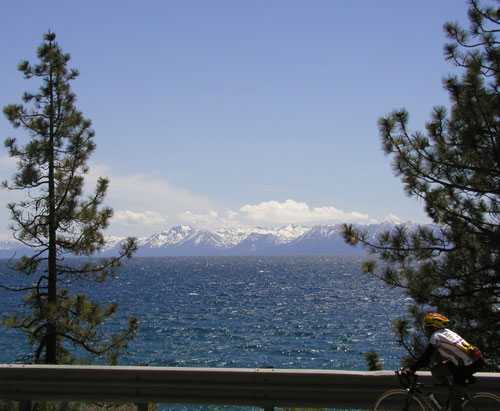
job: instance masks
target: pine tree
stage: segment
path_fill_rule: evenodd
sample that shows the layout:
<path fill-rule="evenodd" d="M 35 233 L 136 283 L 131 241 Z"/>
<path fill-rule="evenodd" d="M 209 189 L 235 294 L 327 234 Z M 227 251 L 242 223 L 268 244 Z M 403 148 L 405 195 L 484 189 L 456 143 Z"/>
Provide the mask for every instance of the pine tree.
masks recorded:
<path fill-rule="evenodd" d="M 451 108 L 435 107 L 424 132 L 410 132 L 408 125 L 409 114 L 405 109 L 397 110 L 378 121 L 383 150 L 392 157 L 395 174 L 401 178 L 406 194 L 421 200 L 427 214 L 440 229 L 434 229 L 423 226 L 413 232 L 401 225 L 395 231 L 383 233 L 376 241 L 369 240 L 363 231 L 352 226 L 344 225 L 344 238 L 351 243 L 362 243 L 383 261 L 389 263 L 385 268 L 378 268 L 374 262 L 366 262 L 365 270 L 378 276 L 391 286 L 403 288 L 415 303 L 409 308 L 411 321 L 399 319 L 394 322 L 399 342 L 407 347 L 413 356 L 424 344 L 412 331 L 419 327 L 422 316 L 431 309 L 449 316 L 455 329 L 473 344 L 478 345 L 495 368 L 500 367 L 500 49 L 496 34 L 500 29 L 500 0 L 491 1 L 492 6 L 485 6 L 474 0 L 470 0 L 468 14 L 471 25 L 467 30 L 457 24 L 447 23 L 444 27 L 450 43 L 445 45 L 445 57 L 456 66 L 460 76 L 450 75 L 442 80 L 451 100 Z M 413 336 L 413 342 L 406 341 Z"/>
<path fill-rule="evenodd" d="M 38 92 L 23 94 L 24 105 L 8 105 L 2 110 L 14 128 L 23 128 L 29 136 L 29 141 L 20 148 L 15 138 L 9 138 L 4 142 L 11 156 L 17 158 L 18 170 L 11 182 L 3 182 L 3 187 L 9 190 L 21 190 L 26 193 L 25 199 L 8 205 L 13 221 L 10 227 L 15 238 L 32 249 L 32 253 L 13 262 L 12 267 L 19 273 L 32 279 L 29 287 L 6 287 L 11 290 L 27 292 L 24 303 L 30 309 L 3 320 L 6 326 L 20 329 L 27 334 L 33 351 L 29 358 L 37 363 L 72 363 L 76 361 L 75 353 L 82 350 L 96 356 L 106 355 L 109 363 L 115 363 L 119 352 L 136 334 L 138 319 L 131 316 L 127 327 L 117 335 L 106 337 L 102 331 L 102 323 L 117 311 L 116 303 L 103 307 L 78 293 L 71 294 L 69 287 L 76 281 L 93 281 L 100 283 L 112 276 L 119 267 L 122 259 L 131 257 L 137 247 L 134 239 L 129 237 L 118 257 L 97 261 L 86 258 L 78 264 L 67 261 L 70 256 L 89 257 L 106 245 L 102 232 L 107 227 L 113 210 L 102 205 L 109 182 L 102 178 L 98 180 L 95 192 L 87 197 L 83 195 L 84 176 L 89 170 L 86 162 L 95 148 L 90 120 L 85 119 L 75 106 L 76 96 L 71 91 L 69 83 L 78 76 L 77 70 L 67 68 L 71 56 L 64 53 L 55 40 L 55 33 L 48 32 L 38 50 L 39 63 L 33 66 L 27 61 L 21 62 L 18 67 L 26 79 L 36 79 L 41 82 Z"/>

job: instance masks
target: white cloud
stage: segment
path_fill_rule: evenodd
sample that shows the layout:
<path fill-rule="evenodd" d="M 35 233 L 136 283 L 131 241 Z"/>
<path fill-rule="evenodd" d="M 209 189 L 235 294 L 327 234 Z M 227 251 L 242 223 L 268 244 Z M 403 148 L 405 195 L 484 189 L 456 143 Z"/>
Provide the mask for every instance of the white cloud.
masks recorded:
<path fill-rule="evenodd" d="M 181 212 L 177 217 L 181 223 L 190 225 L 196 228 L 212 230 L 221 228 L 242 227 L 250 225 L 248 221 L 246 221 L 243 215 L 237 211 L 227 209 L 221 214 L 213 210 L 205 213 L 199 214 L 189 211 Z"/>
<path fill-rule="evenodd" d="M 8 156 L 3 156 L 1 157 L 0 158 L 0 171 L 3 175 L 3 173 L 9 174 L 8 178 L 12 177 L 11 176 L 10 174 L 14 173 L 15 167 L 16 169 L 16 164 L 17 160 L 15 158 Z"/>
<path fill-rule="evenodd" d="M 156 175 L 148 175 L 142 174 L 125 176 L 115 174 L 104 164 L 94 165 L 90 166 L 90 174 L 86 179 L 87 191 L 94 189 L 98 176 L 109 178 L 110 183 L 104 203 L 114 209 L 114 216 L 111 222 L 109 232 L 116 235 L 132 235 L 137 236 L 148 235 L 180 223 L 176 216 L 189 210 L 193 213 L 201 214 L 216 207 L 209 199 L 195 195 L 184 189 L 175 186 L 168 181 L 160 178 Z"/>
<path fill-rule="evenodd" d="M 218 224 L 221 219 L 216 211 L 209 211 L 203 214 L 197 214 L 190 211 L 186 211 L 178 215 L 178 217 L 182 222 L 190 225 L 196 227 L 202 227 L 204 228 L 213 227 Z"/>
<path fill-rule="evenodd" d="M 244 215 L 246 219 L 262 224 L 277 223 L 281 224 L 285 223 L 306 224 L 336 223 L 343 222 L 365 222 L 370 220 L 370 216 L 355 211 L 347 212 L 339 210 L 332 206 L 318 207 L 311 207 L 305 203 L 289 199 L 284 202 L 273 201 L 263 202 L 257 205 L 246 205 L 240 208 L 240 212 Z"/>
<path fill-rule="evenodd" d="M 221 215 L 216 212 L 212 211 L 201 214 L 194 213 L 189 211 L 182 213 L 179 217 L 184 224 L 188 224 L 198 228 L 212 229 L 223 227 L 235 227 L 260 225 L 261 226 L 274 227 L 290 223 L 295 224 L 311 225 L 320 224 L 330 224 L 348 222 L 374 222 L 368 215 L 357 212 L 346 212 L 331 206 L 321 207 L 311 207 L 307 204 L 303 202 L 299 202 L 289 199 L 282 203 L 273 200 L 255 205 L 247 205 L 243 206 L 238 210 L 227 210 Z"/>
<path fill-rule="evenodd" d="M 213 204 L 208 199 L 197 196 L 184 189 L 176 187 L 167 181 L 156 179 L 152 176 L 144 175 L 137 175 L 128 177 L 114 176 L 110 177 L 109 196 L 109 200 L 117 201 L 121 204 L 126 204 L 137 207 L 141 209 L 154 210 L 163 213 L 171 214 L 176 213 L 180 210 L 193 209 L 201 211 Z"/>
<path fill-rule="evenodd" d="M 12 178 L 16 171 L 16 165 L 17 161 L 15 158 L 8 156 L 4 156 L 0 157 L 0 181 L 11 181 Z"/>
<path fill-rule="evenodd" d="M 25 198 L 26 192 L 21 191 L 4 189 L 0 188 L 0 241 L 9 240 L 14 240 L 8 228 L 11 222 L 11 216 L 10 212 L 6 206 L 9 203 L 20 201 Z M 16 167 L 17 159 L 9 156 L 0 156 L 0 181 L 5 181 L 12 182 L 12 178 L 16 172 Z"/>
<path fill-rule="evenodd" d="M 397 223 L 401 223 L 404 221 L 401 218 L 393 214 L 389 214 L 385 217 L 384 221 L 387 221 Z"/>
<path fill-rule="evenodd" d="M 12 235 L 4 234 L 0 234 L 0 241 L 12 241 L 13 239 Z"/>
<path fill-rule="evenodd" d="M 140 213 L 128 210 L 119 210 L 114 213 L 113 220 L 114 223 L 125 227 L 130 227 L 143 226 L 152 227 L 165 226 L 167 222 L 167 219 L 159 213 L 154 211 L 146 211 Z"/>

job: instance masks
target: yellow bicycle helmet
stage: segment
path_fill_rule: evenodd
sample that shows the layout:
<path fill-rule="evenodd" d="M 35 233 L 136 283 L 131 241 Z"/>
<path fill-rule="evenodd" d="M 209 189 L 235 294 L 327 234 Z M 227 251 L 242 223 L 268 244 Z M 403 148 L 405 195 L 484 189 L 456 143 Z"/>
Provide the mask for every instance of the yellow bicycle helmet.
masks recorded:
<path fill-rule="evenodd" d="M 439 329 L 444 329 L 449 321 L 449 319 L 442 315 L 437 313 L 428 313 L 424 318 L 422 323 L 424 327 L 431 327 Z"/>

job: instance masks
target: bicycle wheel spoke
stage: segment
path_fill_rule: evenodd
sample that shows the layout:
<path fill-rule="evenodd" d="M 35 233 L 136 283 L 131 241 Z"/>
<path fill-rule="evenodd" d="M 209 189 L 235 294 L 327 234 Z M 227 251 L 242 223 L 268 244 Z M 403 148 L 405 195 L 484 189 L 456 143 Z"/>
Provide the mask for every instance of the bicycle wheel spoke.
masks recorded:
<path fill-rule="evenodd" d="M 406 390 L 391 390 L 381 395 L 377 401 L 374 408 L 375 411 L 425 411 L 425 408 L 420 399 L 416 396 L 409 396 Z"/>

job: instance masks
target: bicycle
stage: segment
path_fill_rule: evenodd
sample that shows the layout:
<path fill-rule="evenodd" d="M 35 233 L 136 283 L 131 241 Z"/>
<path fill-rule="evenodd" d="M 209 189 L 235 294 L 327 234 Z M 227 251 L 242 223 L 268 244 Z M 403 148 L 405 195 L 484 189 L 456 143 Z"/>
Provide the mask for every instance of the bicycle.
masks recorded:
<path fill-rule="evenodd" d="M 425 384 L 418 382 L 418 375 L 410 376 L 399 371 L 395 371 L 398 380 L 404 388 L 390 390 L 384 393 L 377 399 L 374 407 L 374 411 L 443 411 L 449 409 L 450 402 L 451 386 L 446 386 L 439 384 Z M 472 395 L 466 392 L 463 399 L 463 411 L 481 411 L 500 410 L 500 397 L 494 394 L 486 392 L 479 392 Z M 440 387 L 446 387 L 449 391 L 447 401 L 442 405 L 433 393 Z"/>

